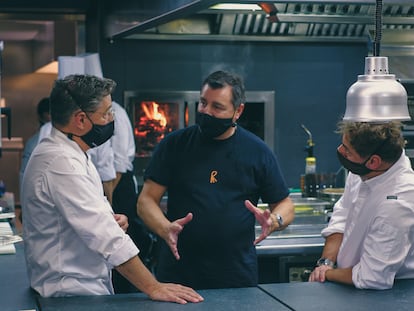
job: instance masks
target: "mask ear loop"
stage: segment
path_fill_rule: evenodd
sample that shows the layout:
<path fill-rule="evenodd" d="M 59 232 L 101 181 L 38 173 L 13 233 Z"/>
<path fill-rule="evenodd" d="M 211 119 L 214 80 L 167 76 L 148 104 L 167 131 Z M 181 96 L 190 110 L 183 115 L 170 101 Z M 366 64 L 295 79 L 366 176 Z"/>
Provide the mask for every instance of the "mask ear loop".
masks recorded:
<path fill-rule="evenodd" d="M 366 165 L 373 155 L 375 155 L 375 154 L 381 157 L 382 160 L 382 158 L 378 153 L 379 150 L 384 146 L 386 142 L 388 142 L 390 138 L 388 137 L 380 143 L 369 156 L 363 163 L 364 166 L 366 166 Z M 377 172 L 385 171 L 388 169 L 385 169 L 381 170 L 371 170 Z"/>
<path fill-rule="evenodd" d="M 66 85 L 62 84 L 62 87 L 72 99 L 76 106 L 78 106 L 81 111 L 85 113 L 86 117 L 88 118 L 92 125 L 94 125 L 93 121 L 90 118 L 87 113 L 78 102 L 75 95 L 72 92 Z M 69 139 L 73 141 L 73 136 L 80 137 L 82 137 L 81 136 L 71 133 L 61 131 L 65 134 L 66 134 Z"/>

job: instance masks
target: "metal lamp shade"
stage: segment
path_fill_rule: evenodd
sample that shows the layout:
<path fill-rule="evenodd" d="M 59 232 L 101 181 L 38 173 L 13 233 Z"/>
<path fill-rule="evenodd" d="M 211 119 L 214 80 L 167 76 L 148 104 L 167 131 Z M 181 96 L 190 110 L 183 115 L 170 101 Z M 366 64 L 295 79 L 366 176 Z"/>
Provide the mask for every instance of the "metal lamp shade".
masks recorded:
<path fill-rule="evenodd" d="M 358 75 L 358 81 L 349 88 L 346 99 L 346 110 L 343 121 L 368 122 L 406 121 L 411 119 L 409 115 L 407 97 L 407 93 L 404 87 L 395 79 L 395 75 L 388 74 L 388 57 L 366 57 L 365 64 L 365 75 Z"/>

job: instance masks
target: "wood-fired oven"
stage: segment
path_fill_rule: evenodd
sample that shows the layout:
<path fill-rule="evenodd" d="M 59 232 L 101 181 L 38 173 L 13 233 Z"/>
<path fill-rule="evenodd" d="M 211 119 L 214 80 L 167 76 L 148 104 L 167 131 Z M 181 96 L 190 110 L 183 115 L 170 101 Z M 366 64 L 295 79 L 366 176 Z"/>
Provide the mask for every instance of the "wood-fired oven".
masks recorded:
<path fill-rule="evenodd" d="M 147 165 L 157 144 L 169 133 L 175 130 L 195 124 L 197 107 L 200 93 L 199 91 L 124 91 L 124 106 L 130 118 L 133 127 L 136 147 L 135 173 L 140 186 L 142 183 L 142 178 Z M 246 100 L 244 112 L 238 122 L 241 126 L 249 130 L 264 140 L 267 145 L 274 151 L 275 112 L 274 101 L 274 91 L 250 91 L 246 93 Z"/>

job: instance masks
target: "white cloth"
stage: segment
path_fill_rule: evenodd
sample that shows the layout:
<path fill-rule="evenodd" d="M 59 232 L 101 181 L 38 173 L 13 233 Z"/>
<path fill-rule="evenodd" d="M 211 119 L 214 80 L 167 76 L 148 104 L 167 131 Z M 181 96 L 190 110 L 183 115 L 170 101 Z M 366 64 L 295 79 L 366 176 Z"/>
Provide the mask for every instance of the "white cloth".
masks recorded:
<path fill-rule="evenodd" d="M 52 123 L 49 121 L 42 125 L 39 131 L 39 135 L 38 142 L 39 144 L 43 139 L 44 138 L 49 136 L 51 132 L 52 128 Z"/>
<path fill-rule="evenodd" d="M 112 103 L 112 107 L 115 113 L 115 128 L 113 137 L 111 139 L 111 143 L 114 154 L 114 163 L 116 172 L 124 173 L 133 170 L 133 162 L 135 158 L 135 143 L 132 126 L 129 118 L 124 108 L 117 103 L 113 101 Z"/>
<path fill-rule="evenodd" d="M 116 171 L 114 165 L 114 152 L 111 146 L 111 141 L 109 140 L 101 145 L 97 147 L 92 148 L 87 151 L 98 172 L 102 182 L 106 182 L 112 180 L 116 178 Z"/>
<path fill-rule="evenodd" d="M 138 254 L 138 250 L 128 235 L 125 234 L 114 219 L 112 209 L 103 192 L 100 178 L 88 155 L 81 150 L 78 145 L 57 129 L 53 128 L 51 134 L 38 145 L 31 156 L 24 175 L 22 193 L 25 253 L 30 284 L 41 296 L 94 295 L 112 294 L 111 269 L 123 263 Z"/>
<path fill-rule="evenodd" d="M 107 140 L 107 142 L 97 147 L 89 149 L 87 152 L 91 157 L 91 159 L 99 173 L 102 182 L 104 182 L 112 180 L 116 178 L 116 173 L 114 165 L 114 153 L 111 147 L 111 142 Z M 39 142 L 41 142 L 44 138 L 49 136 L 51 132 L 52 128 L 51 122 L 47 122 L 40 128 L 39 133 Z"/>
<path fill-rule="evenodd" d="M 21 189 L 21 185 L 25 169 L 32 152 L 37 145 L 39 140 L 39 131 L 37 131 L 33 136 L 29 138 L 25 144 L 22 155 L 21 163 L 19 173 L 19 183 Z"/>
<path fill-rule="evenodd" d="M 398 161 L 386 172 L 369 180 L 364 181 L 357 175 L 350 173 L 348 177 L 342 198 L 335 204 L 333 214 L 328 227 L 321 232 L 324 237 L 336 232 L 343 233 L 343 240 L 337 258 L 337 264 L 339 268 L 353 267 L 352 272 L 352 279 L 356 288 L 388 289 L 392 287 L 395 278 L 414 278 L 414 173 L 411 167 L 409 159 L 403 153 Z"/>

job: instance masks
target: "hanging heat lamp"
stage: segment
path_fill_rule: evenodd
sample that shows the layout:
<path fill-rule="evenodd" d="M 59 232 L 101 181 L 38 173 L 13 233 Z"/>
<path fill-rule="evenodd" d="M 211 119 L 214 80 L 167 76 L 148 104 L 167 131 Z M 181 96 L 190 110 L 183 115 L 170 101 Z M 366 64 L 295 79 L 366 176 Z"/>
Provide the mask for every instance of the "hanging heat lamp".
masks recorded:
<path fill-rule="evenodd" d="M 375 32 L 375 36 L 373 44 L 373 57 L 365 57 L 365 75 L 358 75 L 358 80 L 347 90 L 346 105 L 346 109 L 343 121 L 370 122 L 405 121 L 411 120 L 408 109 L 407 93 L 404 87 L 398 82 L 393 74 L 389 74 L 388 67 L 388 58 L 379 56 L 381 33 L 382 35 L 382 0 L 376 0 Z"/>

